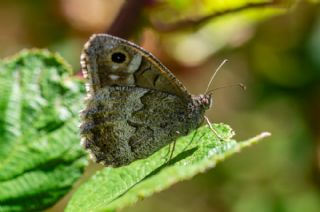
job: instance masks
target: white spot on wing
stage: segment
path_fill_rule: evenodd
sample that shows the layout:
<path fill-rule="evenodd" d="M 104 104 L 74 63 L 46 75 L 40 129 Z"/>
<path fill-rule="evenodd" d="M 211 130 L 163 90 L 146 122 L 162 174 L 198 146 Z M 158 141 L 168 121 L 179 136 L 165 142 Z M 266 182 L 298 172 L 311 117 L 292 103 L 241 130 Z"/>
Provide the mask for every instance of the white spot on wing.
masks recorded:
<path fill-rule="evenodd" d="M 117 70 L 119 67 L 119 65 L 117 64 L 113 64 L 111 68 L 114 70 Z"/>
<path fill-rule="evenodd" d="M 81 139 L 80 143 L 81 145 L 81 146 L 85 148 L 86 144 L 86 139 L 82 138 Z"/>
<path fill-rule="evenodd" d="M 119 76 L 114 74 L 110 74 L 108 77 L 112 80 L 114 80 L 114 81 L 119 79 L 121 77 Z"/>

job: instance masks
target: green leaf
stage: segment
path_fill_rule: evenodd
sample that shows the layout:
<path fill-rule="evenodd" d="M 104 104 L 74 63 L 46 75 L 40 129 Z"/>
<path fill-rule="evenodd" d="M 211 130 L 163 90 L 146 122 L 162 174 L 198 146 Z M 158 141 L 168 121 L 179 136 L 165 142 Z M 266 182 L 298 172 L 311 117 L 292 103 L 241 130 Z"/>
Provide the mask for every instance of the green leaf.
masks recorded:
<path fill-rule="evenodd" d="M 60 57 L 46 51 L 35 50 L 31 51 L 24 51 L 12 58 L 0 62 L 0 171 L 0 211 L 31 211 L 44 209 L 53 204 L 69 191 L 75 181 L 81 176 L 86 163 L 85 153 L 79 145 L 78 124 L 78 113 L 80 109 L 84 91 L 82 82 L 73 78 L 71 70 Z"/>
<path fill-rule="evenodd" d="M 213 54 L 222 49 L 232 47 L 239 47 L 249 40 L 254 35 L 253 30 L 256 24 L 269 18 L 288 12 L 295 4 L 296 0 L 223 0 L 206 0 L 202 1 L 196 0 L 188 0 L 181 4 L 179 0 L 164 0 L 162 7 L 155 7 L 148 11 L 151 26 L 157 31 L 161 32 L 160 35 L 161 42 L 166 53 L 182 64 L 193 67 L 198 66 L 210 58 Z M 189 52 L 195 52 L 191 58 Z"/>
<path fill-rule="evenodd" d="M 265 12 L 270 13 L 279 14 L 279 12 L 284 12 L 299 1 L 295 0 L 225 0 L 205 0 L 201 1 L 197 0 L 165 0 L 161 2 L 162 7 L 156 7 L 148 11 L 153 21 L 160 22 L 163 24 L 178 22 L 182 20 L 187 20 L 192 21 L 176 27 L 175 26 L 175 30 L 183 28 L 186 28 L 186 24 L 193 29 L 196 26 L 212 20 L 222 16 L 233 14 L 241 13 L 250 10 L 254 13 L 256 17 L 264 18 Z M 203 18 L 206 20 L 201 20 Z M 167 8 L 164 10 L 163 8 Z"/>
<path fill-rule="evenodd" d="M 177 140 L 173 158 L 167 164 L 168 156 L 168 147 L 162 149 L 146 159 L 137 161 L 127 166 L 119 168 L 105 168 L 97 173 L 83 185 L 79 188 L 70 201 L 66 211 L 115 211 L 132 204 L 139 200 L 165 189 L 177 182 L 191 178 L 195 175 L 215 166 L 218 162 L 248 146 L 264 137 L 269 135 L 269 133 L 264 133 L 252 139 L 239 143 L 232 139 L 234 133 L 229 126 L 221 124 L 215 124 L 213 128 L 224 138 L 221 142 L 207 126 L 201 128 L 185 137 L 183 137 Z"/>

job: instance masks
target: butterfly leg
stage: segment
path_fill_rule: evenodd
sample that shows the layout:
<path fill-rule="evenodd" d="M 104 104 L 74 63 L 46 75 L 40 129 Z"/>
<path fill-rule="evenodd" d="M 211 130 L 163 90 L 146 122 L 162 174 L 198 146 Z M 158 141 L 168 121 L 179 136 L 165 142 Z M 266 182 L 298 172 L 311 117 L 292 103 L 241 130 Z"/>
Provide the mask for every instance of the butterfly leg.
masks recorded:
<path fill-rule="evenodd" d="M 173 143 L 173 147 L 171 153 L 170 154 L 169 161 L 172 159 L 175 148 L 176 144 L 176 139 Z"/>
<path fill-rule="evenodd" d="M 166 161 L 166 165 L 169 165 L 172 158 L 173 158 L 173 154 L 175 149 L 176 143 L 176 141 L 173 141 L 173 142 L 169 144 L 169 150 L 166 156 L 167 158 L 168 154 L 170 154 L 168 159 Z M 172 145 L 172 149 L 171 147 Z"/>
<path fill-rule="evenodd" d="M 165 156 L 165 159 L 167 159 L 171 152 L 171 148 L 172 144 L 171 142 L 168 146 L 168 151 Z M 167 160 L 166 161 L 167 163 Z"/>
<path fill-rule="evenodd" d="M 184 148 L 182 152 L 188 149 L 189 147 L 193 142 L 198 132 L 198 129 L 196 129 L 190 141 Z"/>
<path fill-rule="evenodd" d="M 205 119 L 208 125 L 211 130 L 219 139 L 223 141 L 224 140 L 217 132 L 213 127 L 209 119 L 207 118 L 209 117 L 204 116 Z"/>

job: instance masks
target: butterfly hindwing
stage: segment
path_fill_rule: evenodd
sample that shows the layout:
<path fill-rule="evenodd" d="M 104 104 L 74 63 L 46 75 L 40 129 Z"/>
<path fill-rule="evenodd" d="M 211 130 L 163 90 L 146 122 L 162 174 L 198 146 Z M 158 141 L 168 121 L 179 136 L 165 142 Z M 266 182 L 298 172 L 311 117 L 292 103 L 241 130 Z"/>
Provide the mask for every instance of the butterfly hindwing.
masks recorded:
<path fill-rule="evenodd" d="M 90 149 L 93 154 L 96 161 L 108 165 L 118 166 L 127 164 L 137 159 L 145 158 L 154 152 L 172 141 L 182 134 L 187 134 L 188 130 L 192 127 L 187 119 L 187 109 L 178 97 L 172 95 L 141 88 L 129 87 L 112 87 L 102 89 L 95 94 L 94 98 L 90 98 L 87 107 L 82 113 L 83 124 L 81 126 L 81 133 L 84 140 L 84 146 L 88 149 Z"/>

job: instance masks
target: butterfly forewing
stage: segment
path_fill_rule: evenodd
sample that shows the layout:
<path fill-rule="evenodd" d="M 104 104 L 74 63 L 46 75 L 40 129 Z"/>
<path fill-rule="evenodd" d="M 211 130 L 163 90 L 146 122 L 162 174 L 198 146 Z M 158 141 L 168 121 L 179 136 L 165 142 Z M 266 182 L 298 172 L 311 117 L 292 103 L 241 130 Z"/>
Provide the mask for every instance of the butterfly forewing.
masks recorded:
<path fill-rule="evenodd" d="M 106 86 L 118 85 L 131 86 L 153 89 L 169 93 L 180 97 L 188 101 L 191 98 L 185 87 L 178 81 L 168 69 L 164 66 L 150 53 L 133 43 L 110 35 L 102 34 L 98 34 L 91 37 L 85 46 L 84 52 L 82 55 L 82 68 L 85 73 L 85 75 L 89 80 L 90 88 L 93 92 Z M 124 60 L 114 60 L 116 55 L 124 57 Z"/>

